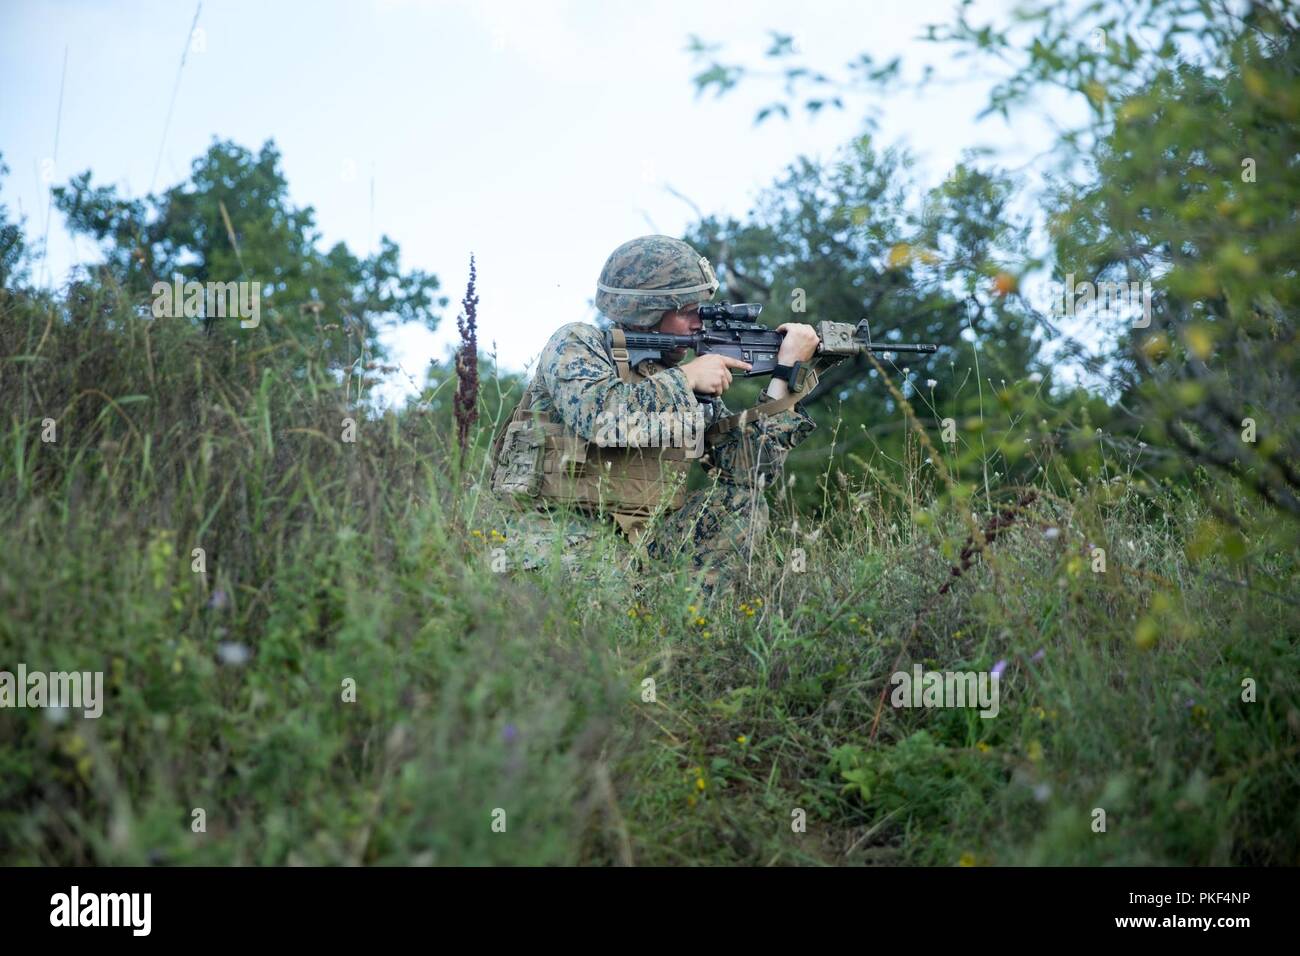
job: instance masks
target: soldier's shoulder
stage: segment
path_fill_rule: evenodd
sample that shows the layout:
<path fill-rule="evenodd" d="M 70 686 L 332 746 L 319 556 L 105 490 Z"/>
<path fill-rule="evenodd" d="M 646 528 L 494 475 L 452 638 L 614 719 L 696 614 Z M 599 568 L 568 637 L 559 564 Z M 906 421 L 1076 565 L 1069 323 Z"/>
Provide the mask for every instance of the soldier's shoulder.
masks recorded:
<path fill-rule="evenodd" d="M 548 347 L 570 344 L 595 345 L 603 348 L 604 334 L 601 330 L 590 324 L 582 322 L 572 322 L 562 326 L 555 331 L 548 342 Z"/>
<path fill-rule="evenodd" d="M 605 355 L 604 332 L 592 325 L 580 322 L 573 322 L 560 327 L 551 337 L 543 351 L 543 360 L 574 353 L 585 354 L 597 353 Z"/>

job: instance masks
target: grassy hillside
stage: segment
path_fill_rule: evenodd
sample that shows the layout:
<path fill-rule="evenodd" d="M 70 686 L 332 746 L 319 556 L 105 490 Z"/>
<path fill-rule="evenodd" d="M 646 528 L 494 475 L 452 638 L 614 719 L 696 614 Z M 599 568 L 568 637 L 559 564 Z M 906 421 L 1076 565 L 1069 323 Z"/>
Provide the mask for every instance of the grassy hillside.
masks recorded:
<path fill-rule="evenodd" d="M 684 567 L 622 577 L 597 560 L 577 585 L 560 571 L 493 573 L 491 558 L 505 527 L 484 491 L 483 454 L 499 404 L 489 380 L 476 445 L 462 462 L 440 409 L 369 418 L 355 404 L 361 384 L 329 373 L 321 345 L 219 346 L 179 320 L 146 321 L 101 293 L 59 304 L 0 297 L 0 668 L 103 670 L 109 698 L 98 721 L 28 709 L 0 712 L 0 864 L 288 863 L 987 864 L 1227 864 L 1300 862 L 1300 662 L 1292 555 L 1255 554 L 1258 568 L 1284 587 L 1246 577 L 1197 486 L 1148 483 L 1120 455 L 1068 482 L 1049 460 L 1035 485 L 990 489 L 993 510 L 940 493 L 919 449 L 901 474 L 828 472 L 821 515 L 802 514 L 789 494 L 773 494 L 773 539 L 746 587 L 707 596 Z M 894 709 L 884 694 L 895 669 L 988 670 L 1001 662 L 1001 711 Z M 1218 510 L 1259 520 L 1257 506 L 1219 489 Z M 57 441 L 41 441 L 44 419 L 55 419 Z M 1093 832 L 1094 809 L 1106 810 L 1106 832 Z M 1241 700 L 1246 677 L 1258 688 L 1255 702 Z M 356 421 L 356 442 L 342 441 L 347 417 Z M 1096 547 L 1105 546 L 1106 570 L 1094 572 Z"/>

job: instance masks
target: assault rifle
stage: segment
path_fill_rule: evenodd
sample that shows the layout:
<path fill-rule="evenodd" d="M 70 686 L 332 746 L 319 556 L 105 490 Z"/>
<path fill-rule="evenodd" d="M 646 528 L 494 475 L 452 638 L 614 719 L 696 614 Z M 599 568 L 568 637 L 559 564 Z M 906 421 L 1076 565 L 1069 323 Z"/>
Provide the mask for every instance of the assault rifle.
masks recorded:
<path fill-rule="evenodd" d="M 800 391 L 809 370 L 797 362 L 791 367 L 777 365 L 777 354 L 785 334 L 755 321 L 763 309 L 762 303 L 730 303 L 700 305 L 699 312 L 703 327 L 697 334 L 681 335 L 633 330 L 622 330 L 631 368 L 646 359 L 661 360 L 665 353 L 689 349 L 697 355 L 720 354 L 744 361 L 752 366 L 750 370 L 736 373 L 748 377 L 771 375 L 787 381 L 793 391 Z M 820 342 L 814 362 L 833 364 L 861 353 L 935 353 L 938 347 L 934 344 L 901 344 L 872 342 L 867 319 L 856 324 L 822 321 L 815 326 Z M 613 330 L 606 333 L 606 345 L 613 347 Z M 713 396 L 697 396 L 701 402 L 712 401 Z"/>

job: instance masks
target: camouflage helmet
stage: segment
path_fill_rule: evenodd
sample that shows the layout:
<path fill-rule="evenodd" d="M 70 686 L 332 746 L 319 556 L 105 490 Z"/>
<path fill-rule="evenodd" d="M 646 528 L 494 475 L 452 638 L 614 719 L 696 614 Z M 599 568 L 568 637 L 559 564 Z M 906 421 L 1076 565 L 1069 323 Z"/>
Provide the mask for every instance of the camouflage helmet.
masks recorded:
<path fill-rule="evenodd" d="M 667 236 L 653 235 L 636 238 L 620 245 L 607 259 L 597 283 L 596 308 L 618 324 L 638 328 L 647 328 L 656 324 L 665 311 L 688 307 L 711 299 L 720 285 L 709 262 L 687 243 Z"/>

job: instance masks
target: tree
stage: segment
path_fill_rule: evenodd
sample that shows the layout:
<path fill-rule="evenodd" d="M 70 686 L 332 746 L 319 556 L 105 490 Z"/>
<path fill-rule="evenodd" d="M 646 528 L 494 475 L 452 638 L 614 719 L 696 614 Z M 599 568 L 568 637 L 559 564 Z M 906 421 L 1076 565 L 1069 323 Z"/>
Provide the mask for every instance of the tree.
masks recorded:
<path fill-rule="evenodd" d="M 99 241 L 106 257 L 98 271 L 140 302 L 151 296 L 155 282 L 169 282 L 175 277 L 198 282 L 259 281 L 266 320 L 259 333 L 276 342 L 286 337 L 320 334 L 329 342 L 328 355 L 351 362 L 366 353 L 377 358 L 384 354 L 376 336 L 382 320 L 418 321 L 436 329 L 438 318 L 433 309 L 446 305 L 446 297 L 435 298 L 438 278 L 419 270 L 402 271 L 398 246 L 385 235 L 376 254 L 364 258 L 354 255 L 343 242 L 322 251 L 312 207 L 295 207 L 289 199 L 278 151 L 270 140 L 256 154 L 232 142 L 217 141 L 193 163 L 190 179 L 160 194 L 137 199 L 120 198 L 115 187 L 94 187 L 89 170 L 55 191 L 55 201 L 71 230 Z M 208 332 L 251 341 L 236 321 L 203 316 Z"/>
<path fill-rule="evenodd" d="M 1130 435 L 1157 441 L 1167 475 L 1189 476 L 1201 465 L 1230 476 L 1288 515 L 1300 518 L 1300 417 L 1294 409 L 1300 372 L 1295 323 L 1300 261 L 1300 64 L 1295 41 L 1300 16 L 1289 0 L 1253 0 L 1239 6 L 1200 0 L 1137 0 L 1127 3 L 1066 4 L 1038 1 L 1019 5 L 1009 24 L 975 23 L 965 2 L 950 23 L 931 26 L 927 38 L 1004 71 L 983 112 L 1010 116 L 1048 91 L 1066 92 L 1087 106 L 1083 124 L 1060 130 L 1052 157 L 1059 172 L 1045 196 L 1056 279 L 1075 272 L 1094 282 L 1152 283 L 1151 312 L 1138 323 L 1114 322 L 1094 366 L 1108 369 Z M 843 108 L 849 92 L 865 93 L 896 81 L 897 63 L 875 70 L 865 56 L 846 80 L 802 66 L 786 66 L 784 99 L 759 111 L 759 122 L 810 95 L 804 109 Z M 694 77 L 697 89 L 729 90 L 750 71 L 713 60 L 717 49 L 696 40 L 693 51 L 709 65 Z M 788 42 L 767 50 L 767 57 L 785 67 L 794 47 Z M 1211 504 L 1228 524 L 1238 520 L 1225 507 Z"/>
<path fill-rule="evenodd" d="M 1267 17 L 1247 16 L 1240 33 L 1208 63 L 1177 63 L 1154 69 L 1147 80 L 1113 104 L 1114 120 L 1091 153 L 1097 177 L 1062 195 L 1051 221 L 1057 259 L 1083 273 L 1129 282 L 1150 283 L 1156 291 L 1149 327 L 1116 330 L 1115 370 L 1138 425 L 1197 463 L 1237 476 L 1269 502 L 1300 518 L 1300 418 L 1294 408 L 1300 380 L 1295 317 L 1300 301 L 1300 216 L 1300 137 L 1295 130 L 1300 114 L 1300 53 L 1293 35 L 1269 34 Z"/>
<path fill-rule="evenodd" d="M 0 289 L 16 290 L 26 279 L 26 253 L 22 231 L 22 221 L 9 222 L 7 207 L 0 202 Z M 0 182 L 8 174 L 9 170 L 0 153 Z"/>
<path fill-rule="evenodd" d="M 964 393 L 958 380 L 975 358 L 970 337 L 979 341 L 981 374 L 1014 381 L 1028 375 L 1038 350 L 1022 303 L 993 285 L 1008 259 L 1021 255 L 1027 227 L 1012 224 L 1007 206 L 1015 185 L 1008 177 L 960 165 L 939 187 L 923 191 L 910 176 L 911 161 L 900 149 L 877 150 L 868 135 L 845 147 L 838 162 L 823 165 L 802 157 L 761 197 L 744 222 L 706 217 L 685 238 L 717 265 L 722 288 L 717 298 L 764 303 L 766 321 L 869 321 L 873 338 L 881 343 L 927 341 L 941 345 L 935 357 L 900 356 L 884 363 L 887 371 L 937 434 L 942 416 L 966 416 L 977 397 L 973 384 Z M 810 404 L 828 426 L 840 419 L 837 453 L 869 454 L 874 449 L 884 450 L 886 460 L 901 460 L 906 426 L 895 401 L 868 358 L 861 356 L 831 369 Z M 833 429 L 825 426 L 791 456 L 790 471 L 823 472 Z"/>

